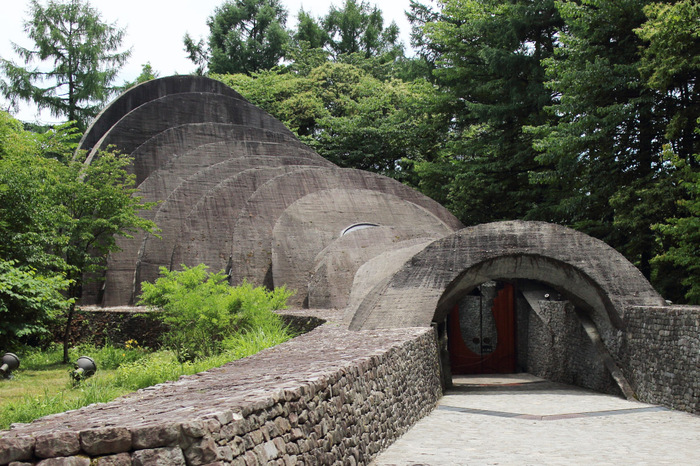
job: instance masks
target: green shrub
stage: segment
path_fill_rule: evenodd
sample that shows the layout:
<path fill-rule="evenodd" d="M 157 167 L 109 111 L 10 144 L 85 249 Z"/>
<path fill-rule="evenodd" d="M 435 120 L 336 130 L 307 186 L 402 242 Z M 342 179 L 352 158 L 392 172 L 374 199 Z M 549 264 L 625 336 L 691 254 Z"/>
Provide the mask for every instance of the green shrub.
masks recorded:
<path fill-rule="evenodd" d="M 140 303 L 159 308 L 163 311 L 158 314 L 168 329 L 163 337 L 163 346 L 175 352 L 179 362 L 191 361 L 219 354 L 227 348 L 223 342 L 237 334 L 244 333 L 260 327 L 272 329 L 281 326 L 280 318 L 271 311 L 284 308 L 291 293 L 283 287 L 271 291 L 245 283 L 237 287 L 229 287 L 226 275 L 222 272 L 211 274 L 207 272 L 207 267 L 202 264 L 191 268 L 184 266 L 182 271 L 169 271 L 165 268 L 160 268 L 161 277 L 153 284 L 143 283 Z"/>

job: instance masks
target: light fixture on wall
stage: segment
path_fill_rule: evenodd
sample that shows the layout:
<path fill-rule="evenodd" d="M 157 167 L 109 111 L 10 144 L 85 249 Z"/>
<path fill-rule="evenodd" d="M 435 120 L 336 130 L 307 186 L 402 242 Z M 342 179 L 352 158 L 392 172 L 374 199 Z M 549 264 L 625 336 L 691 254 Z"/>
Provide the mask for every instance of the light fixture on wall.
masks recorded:
<path fill-rule="evenodd" d="M 96 372 L 97 368 L 96 364 L 93 359 L 87 356 L 82 356 L 76 361 L 75 365 L 76 369 L 71 373 L 71 377 L 73 378 L 74 382 L 79 382 L 91 376 Z"/>
<path fill-rule="evenodd" d="M 8 352 L 3 355 L 2 359 L 2 363 L 0 366 L 0 376 L 5 377 L 9 377 L 11 372 L 17 369 L 20 365 L 20 361 L 17 355 Z"/>

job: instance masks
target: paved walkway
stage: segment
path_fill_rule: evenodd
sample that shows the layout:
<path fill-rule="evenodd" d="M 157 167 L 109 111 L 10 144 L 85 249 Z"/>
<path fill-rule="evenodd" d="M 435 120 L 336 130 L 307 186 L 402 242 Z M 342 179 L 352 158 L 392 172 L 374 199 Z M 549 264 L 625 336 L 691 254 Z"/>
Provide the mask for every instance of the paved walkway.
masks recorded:
<path fill-rule="evenodd" d="M 635 402 L 566 385 L 553 383 L 525 374 L 507 376 L 487 377 L 461 377 L 455 381 L 455 387 L 441 399 L 437 408 L 379 456 L 372 464 L 377 466 L 402 465 L 500 465 L 587 464 L 606 465 L 649 464 L 700 465 L 700 416 L 669 410 L 662 407 Z"/>

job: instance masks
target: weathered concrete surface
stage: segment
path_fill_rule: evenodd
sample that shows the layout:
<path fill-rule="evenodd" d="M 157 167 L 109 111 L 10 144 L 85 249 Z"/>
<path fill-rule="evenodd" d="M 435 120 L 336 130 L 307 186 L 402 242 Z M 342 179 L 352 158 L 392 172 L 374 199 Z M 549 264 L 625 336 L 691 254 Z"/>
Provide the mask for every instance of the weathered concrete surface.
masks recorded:
<path fill-rule="evenodd" d="M 231 191 L 243 187 L 242 177 L 255 177 L 259 185 L 284 171 L 307 166 L 323 166 L 328 164 L 325 160 L 319 161 L 301 157 L 271 156 L 257 155 L 253 157 L 246 156 L 228 159 L 200 170 L 180 183 L 167 197 L 157 210 L 154 220 L 161 230 L 160 239 L 150 236 L 145 237 L 138 257 L 143 261 L 172 268 L 184 263 L 190 266 L 202 262 L 214 267 L 213 263 L 198 259 L 191 260 L 181 255 L 173 256 L 175 248 L 190 249 L 189 241 L 196 242 L 206 241 L 205 237 L 211 237 L 212 242 L 224 240 L 226 245 L 221 248 L 214 243 L 203 248 L 205 252 L 225 255 L 224 266 L 229 258 L 231 230 L 223 230 L 219 227 L 218 233 L 213 233 L 217 228 L 213 223 L 222 222 L 227 223 L 242 208 L 245 201 L 257 188 L 253 182 L 249 192 Z M 230 205 L 235 210 L 228 210 L 221 204 Z M 203 230 L 205 236 L 199 235 L 196 230 Z"/>
<path fill-rule="evenodd" d="M 303 197 L 316 192 L 336 188 L 340 186 L 350 189 L 370 190 L 394 195 L 428 210 L 451 228 L 460 228 L 460 222 L 439 204 L 414 190 L 390 178 L 353 169 L 335 169 L 309 168 L 278 177 L 265 184 L 250 198 L 238 217 L 235 227 L 231 254 L 233 260 L 232 283 L 240 283 L 245 279 L 252 283 L 271 285 L 271 270 L 272 238 L 274 225 L 285 210 L 295 202 Z"/>
<path fill-rule="evenodd" d="M 447 235 L 454 230 L 440 221 L 438 217 L 424 208 L 388 193 L 357 189 L 330 189 L 309 194 L 291 204 L 281 215 L 273 228 L 272 253 L 272 274 L 275 287 L 285 286 L 297 291 L 290 305 L 294 306 L 306 303 L 308 294 L 307 287 L 313 275 L 316 256 L 325 248 L 340 237 L 345 229 L 359 223 L 364 223 L 394 227 L 395 237 L 386 238 L 385 244 L 375 243 L 375 248 L 386 247 L 399 241 L 415 238 L 437 238 Z M 348 274 L 343 283 L 327 282 L 327 289 L 344 289 L 349 294 L 353 276 Z M 353 236 L 361 231 L 350 232 L 347 236 Z"/>
<path fill-rule="evenodd" d="M 367 299 L 374 300 L 380 296 L 371 294 L 380 292 L 383 288 L 381 284 L 386 284 L 410 259 L 435 241 L 431 240 L 407 245 L 401 244 L 395 249 L 390 249 L 368 261 L 358 269 L 354 277 L 351 292 L 344 316 L 344 322 L 349 326 L 356 313 L 359 306 Z"/>
<path fill-rule="evenodd" d="M 287 166 L 276 166 L 266 167 L 261 164 L 256 168 L 252 168 L 224 180 L 205 193 L 182 220 L 177 239 L 172 246 L 168 260 L 169 266 L 176 268 L 182 264 L 192 266 L 202 263 L 206 264 L 215 271 L 226 268 L 231 254 L 231 245 L 236 218 L 245 205 L 246 201 L 264 184 L 275 177 L 302 169 L 303 165 L 291 164 Z M 144 280 L 152 279 L 154 273 L 145 271 L 162 262 L 160 257 L 144 254 L 142 266 Z"/>
<path fill-rule="evenodd" d="M 224 95 L 243 100 L 242 96 L 232 89 L 221 82 L 202 77 L 182 75 L 184 76 L 172 76 L 151 80 L 133 87 L 118 97 L 103 109 L 86 131 L 78 145 L 81 150 L 90 151 L 102 136 L 125 115 L 140 106 L 150 101 L 172 94 L 198 92 L 206 92 Z"/>
<path fill-rule="evenodd" d="M 252 127 L 244 124 L 218 123 L 190 123 L 171 128 L 158 133 L 136 148 L 131 154 L 134 158 L 134 166 L 133 171 L 136 176 L 136 185 L 140 185 L 153 171 L 198 148 L 209 144 L 226 142 L 249 143 L 261 142 L 283 144 L 290 150 L 299 150 L 309 154 L 308 156 L 323 159 L 309 148 L 298 141 L 293 135 Z"/>
<path fill-rule="evenodd" d="M 352 320 L 351 329 L 427 326 L 434 320 L 441 321 L 456 300 L 478 285 L 492 279 L 524 278 L 537 280 L 550 285 L 564 294 L 575 304 L 591 311 L 593 319 L 602 332 L 610 332 L 623 326 L 622 319 L 626 308 L 635 305 L 664 306 L 665 302 L 636 268 L 620 254 L 603 242 L 568 228 L 542 222 L 509 221 L 487 224 L 464 229 L 431 244 L 410 260 L 388 281 L 379 285 L 358 307 Z"/>
<path fill-rule="evenodd" d="M 382 226 L 372 228 L 362 229 L 336 239 L 315 256 L 313 268 L 313 274 L 308 283 L 308 308 L 335 308 L 342 309 L 346 308 L 354 285 L 355 275 L 359 268 L 375 257 L 389 252 L 410 247 L 419 244 L 425 246 L 439 237 L 429 237 L 428 233 L 415 235 L 410 227 L 407 232 L 402 225 L 388 227 Z M 410 256 L 414 255 L 418 251 L 414 251 Z"/>
<path fill-rule="evenodd" d="M 105 300 L 101 303 L 107 306 L 132 304 L 140 289 L 139 282 L 134 282 L 139 262 L 145 260 L 155 265 L 155 273 L 146 273 L 144 280 L 156 279 L 159 266 L 171 267 L 174 238 L 179 238 L 182 227 L 191 209 L 207 192 L 226 179 L 237 176 L 240 172 L 254 167 L 277 166 L 302 166 L 309 165 L 328 166 L 328 162 L 309 151 L 300 147 L 295 150 L 278 143 L 236 141 L 199 146 L 171 160 L 152 173 L 139 187 L 139 194 L 144 202 L 154 202 L 165 201 L 152 210 L 142 212 L 141 216 L 155 221 L 161 230 L 162 241 L 142 233 L 130 238 L 119 238 L 117 243 L 121 250 L 110 256 L 105 279 Z M 149 259 L 146 247 L 147 243 L 158 248 L 157 259 Z M 208 215 L 235 215 L 218 210 Z M 184 198 L 186 202 L 180 202 L 177 210 L 171 209 L 175 202 Z M 172 202 L 168 202 L 175 191 L 181 191 Z M 294 153 L 299 155 L 292 158 L 278 154 Z M 229 250 L 223 252 L 228 259 Z M 245 201 L 246 197 L 241 200 L 241 204 Z M 217 254 L 221 251 L 213 250 Z"/>
<path fill-rule="evenodd" d="M 168 129 L 185 124 L 210 122 L 243 125 L 284 133 L 292 134 L 282 123 L 246 101 L 220 94 L 206 93 L 183 93 L 170 95 L 153 100 L 138 107 L 127 114 L 110 128 L 95 145 L 88 156 L 86 163 L 90 163 L 99 151 L 113 145 L 123 152 L 130 154 L 139 146 L 155 135 Z"/>

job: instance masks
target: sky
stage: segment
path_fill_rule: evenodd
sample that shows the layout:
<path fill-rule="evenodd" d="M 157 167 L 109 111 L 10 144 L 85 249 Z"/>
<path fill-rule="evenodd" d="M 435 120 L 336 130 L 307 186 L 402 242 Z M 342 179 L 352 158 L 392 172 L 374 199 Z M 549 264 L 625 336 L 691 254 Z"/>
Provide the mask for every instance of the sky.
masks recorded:
<path fill-rule="evenodd" d="M 131 56 L 117 79 L 116 84 L 134 80 L 140 74 L 143 64 L 148 62 L 161 76 L 192 73 L 196 66 L 185 57 L 182 39 L 187 32 L 195 39 L 208 37 L 207 19 L 225 0 L 91 0 L 91 5 L 100 11 L 104 21 L 126 29 L 122 50 L 131 48 Z M 22 64 L 10 45 L 13 42 L 30 49 L 33 45 L 23 30 L 23 21 L 28 18 L 29 0 L 10 0 L 3 3 L 0 19 L 0 57 Z M 399 27 L 406 50 L 410 50 L 409 39 L 410 27 L 404 12 L 409 9 L 410 0 L 367 0 L 371 5 L 376 4 L 382 11 L 386 26 L 393 20 Z M 302 8 L 316 17 L 324 16 L 332 4 L 341 7 L 345 0 L 280 0 L 288 11 L 287 28 L 296 26 L 298 11 Z M 41 123 L 52 123 L 58 121 L 46 112 L 38 113 L 32 105 L 22 105 L 18 113 L 13 112 L 13 116 L 23 121 L 37 121 Z M 0 97 L 0 109 L 8 110 L 8 103 Z"/>

